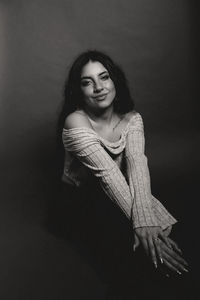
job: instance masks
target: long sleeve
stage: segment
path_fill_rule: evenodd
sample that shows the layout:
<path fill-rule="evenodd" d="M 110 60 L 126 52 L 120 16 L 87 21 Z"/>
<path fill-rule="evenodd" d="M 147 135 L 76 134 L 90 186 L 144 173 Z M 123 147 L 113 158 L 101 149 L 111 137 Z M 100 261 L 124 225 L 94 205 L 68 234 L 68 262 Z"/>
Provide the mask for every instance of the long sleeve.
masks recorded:
<path fill-rule="evenodd" d="M 125 154 L 127 166 L 127 172 L 130 190 L 132 195 L 134 198 L 134 202 L 132 208 L 132 215 L 134 227 L 153 226 L 160 226 L 164 229 L 173 224 L 177 222 L 176 221 L 156 198 L 152 196 L 151 192 L 150 177 L 147 160 L 147 158 L 144 153 L 145 145 L 143 122 L 141 116 L 137 113 L 135 117 L 134 121 L 129 128 L 126 139 L 126 143 Z"/>
<path fill-rule="evenodd" d="M 161 226 L 162 229 L 166 229 L 167 227 L 176 223 L 177 223 L 177 221 L 168 211 L 161 203 L 159 200 L 152 195 L 152 205 L 154 214 L 158 222 L 159 226 Z"/>
<path fill-rule="evenodd" d="M 91 131 L 84 128 L 72 128 L 74 129 L 64 130 L 63 133 L 63 141 L 65 149 L 66 150 L 73 153 L 79 160 L 83 164 L 92 171 L 93 174 L 98 178 L 103 189 L 110 199 L 117 204 L 130 220 L 131 218 L 131 210 L 133 202 L 129 187 L 122 173 L 117 165 L 107 152 L 105 150 L 101 144 L 96 134 Z"/>

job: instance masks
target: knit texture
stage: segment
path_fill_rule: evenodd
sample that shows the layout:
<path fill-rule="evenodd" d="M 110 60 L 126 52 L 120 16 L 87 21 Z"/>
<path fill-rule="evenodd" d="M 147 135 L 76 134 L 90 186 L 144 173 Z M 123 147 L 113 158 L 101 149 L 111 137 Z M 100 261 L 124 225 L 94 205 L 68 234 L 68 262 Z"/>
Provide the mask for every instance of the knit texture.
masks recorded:
<path fill-rule="evenodd" d="M 147 158 L 144 153 L 145 147 L 144 131 L 142 118 L 140 114 L 135 112 L 122 132 L 121 137 L 117 142 L 110 142 L 98 135 L 93 129 L 82 127 L 67 129 L 63 129 L 63 142 L 65 149 L 65 162 L 63 176 L 63 181 L 74 185 L 79 186 L 87 180 L 90 172 L 97 178 L 104 191 L 112 201 L 116 203 L 125 214 L 131 221 L 134 228 L 146 226 L 159 226 L 164 229 L 171 225 L 175 224 L 177 221 L 151 193 L 150 176 L 147 162 Z M 122 173 L 122 161 L 125 161 L 126 171 Z"/>

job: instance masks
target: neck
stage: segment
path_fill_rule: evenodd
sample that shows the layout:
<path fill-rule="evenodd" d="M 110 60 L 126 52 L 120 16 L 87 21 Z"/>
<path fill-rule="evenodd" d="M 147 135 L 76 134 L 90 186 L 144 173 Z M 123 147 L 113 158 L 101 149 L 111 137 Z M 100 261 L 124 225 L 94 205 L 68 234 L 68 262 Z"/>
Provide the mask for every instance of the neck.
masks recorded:
<path fill-rule="evenodd" d="M 93 111 L 86 109 L 84 109 L 85 111 L 92 120 L 97 123 L 100 122 L 110 123 L 112 119 L 114 112 L 113 106 L 110 106 L 110 107 L 104 110 L 100 111 L 99 110 L 97 111 Z"/>

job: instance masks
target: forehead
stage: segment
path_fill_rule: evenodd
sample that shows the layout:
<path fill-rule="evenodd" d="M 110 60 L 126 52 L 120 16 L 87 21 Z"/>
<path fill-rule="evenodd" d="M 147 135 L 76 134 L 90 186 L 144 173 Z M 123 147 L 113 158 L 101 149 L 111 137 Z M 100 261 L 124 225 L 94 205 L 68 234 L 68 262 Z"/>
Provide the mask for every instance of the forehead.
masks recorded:
<path fill-rule="evenodd" d="M 81 73 L 81 77 L 90 76 L 98 75 L 102 73 L 103 72 L 107 72 L 107 70 L 104 66 L 104 65 L 97 61 L 89 61 L 83 68 Z"/>

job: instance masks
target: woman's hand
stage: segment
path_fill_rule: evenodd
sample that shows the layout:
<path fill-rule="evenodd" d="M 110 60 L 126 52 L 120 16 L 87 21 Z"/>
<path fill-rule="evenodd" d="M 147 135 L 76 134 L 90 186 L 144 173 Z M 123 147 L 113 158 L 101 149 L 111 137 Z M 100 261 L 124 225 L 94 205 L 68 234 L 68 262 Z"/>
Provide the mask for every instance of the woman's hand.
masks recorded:
<path fill-rule="evenodd" d="M 158 242 L 160 244 L 160 248 L 162 252 L 163 264 L 166 268 L 172 272 L 175 272 L 181 275 L 183 271 L 184 272 L 188 272 L 187 267 L 188 267 L 188 263 L 184 260 L 182 256 L 182 252 L 178 246 L 172 239 L 168 237 L 168 240 L 171 246 L 172 247 L 168 247 L 163 241 L 159 239 Z"/>
<path fill-rule="evenodd" d="M 159 226 L 148 226 L 144 227 L 134 228 L 135 238 L 135 242 L 133 248 L 134 252 L 139 245 L 141 243 L 146 253 L 151 259 L 155 267 L 157 268 L 158 262 L 159 259 L 159 262 L 163 263 L 162 253 L 158 239 L 162 240 L 164 244 L 170 248 L 172 246 L 171 245 L 167 237 Z"/>
<path fill-rule="evenodd" d="M 184 271 L 184 272 L 188 272 L 187 268 L 188 264 L 182 257 L 182 252 L 176 243 L 172 239 L 167 236 L 171 230 L 170 227 L 168 231 L 164 231 L 159 227 L 142 227 L 134 229 L 135 237 L 135 242 L 133 248 L 134 252 L 141 243 L 145 251 L 152 261 L 156 269 L 159 261 L 159 266 L 163 266 L 166 269 L 179 274 Z"/>

